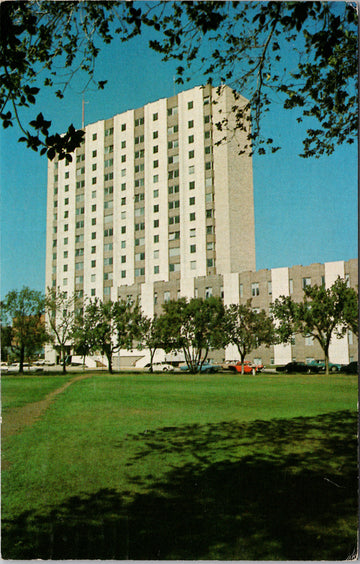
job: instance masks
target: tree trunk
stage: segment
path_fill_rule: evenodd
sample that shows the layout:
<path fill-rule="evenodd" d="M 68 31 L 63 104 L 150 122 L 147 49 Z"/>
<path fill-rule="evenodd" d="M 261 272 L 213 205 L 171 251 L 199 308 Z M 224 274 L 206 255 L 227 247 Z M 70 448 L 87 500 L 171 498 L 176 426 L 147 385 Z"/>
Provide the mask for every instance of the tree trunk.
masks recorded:
<path fill-rule="evenodd" d="M 150 348 L 149 351 L 150 349 L 150 373 L 153 373 L 153 360 L 156 348 L 155 350 L 154 348 L 154 350 Z"/>
<path fill-rule="evenodd" d="M 238 351 L 240 352 L 241 360 L 241 373 L 243 376 L 244 372 L 244 364 L 245 356 L 245 352 Z"/>
<path fill-rule="evenodd" d="M 62 370 L 63 374 L 67 373 L 66 372 L 66 350 L 65 346 L 61 346 L 60 351 L 61 358 Z"/>
<path fill-rule="evenodd" d="M 328 345 L 324 347 L 325 359 L 325 374 L 328 375 L 329 375 L 329 345 Z"/>
<path fill-rule="evenodd" d="M 110 374 L 113 374 L 112 363 L 112 355 L 110 354 L 107 355 L 108 363 L 108 369 Z"/>
<path fill-rule="evenodd" d="M 19 373 L 23 374 L 24 370 L 24 363 L 25 351 L 25 347 L 22 346 L 20 349 L 19 366 Z"/>

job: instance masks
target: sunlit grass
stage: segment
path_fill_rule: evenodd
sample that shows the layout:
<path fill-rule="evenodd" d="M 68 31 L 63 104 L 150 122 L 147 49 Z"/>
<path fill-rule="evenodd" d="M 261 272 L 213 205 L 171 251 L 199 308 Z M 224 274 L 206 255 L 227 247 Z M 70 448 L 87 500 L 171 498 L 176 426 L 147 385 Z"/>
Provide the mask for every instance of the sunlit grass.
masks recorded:
<path fill-rule="evenodd" d="M 60 395 L 37 423 L 7 440 L 3 446 L 8 469 L 3 473 L 2 513 L 5 520 L 13 520 L 27 509 L 37 515 L 60 511 L 70 512 L 69 504 L 73 496 L 80 496 L 83 507 L 93 495 L 101 507 L 101 491 L 108 490 L 112 503 L 128 504 L 132 516 L 137 498 L 146 505 L 152 496 L 176 497 L 191 512 L 192 496 L 197 512 L 206 502 L 213 512 L 226 480 L 247 499 L 247 487 L 255 494 L 258 486 L 246 477 L 250 469 L 269 487 L 272 480 L 276 492 L 282 483 L 290 498 L 298 480 L 311 490 L 318 487 L 323 501 L 323 487 L 336 483 L 333 489 L 349 496 L 349 475 L 356 466 L 356 424 L 357 378 L 353 376 L 291 376 L 269 375 L 254 376 L 222 375 L 107 375 L 94 373 L 84 380 L 74 383 Z M 168 546 L 164 558 L 181 558 L 252 559 L 256 554 L 247 541 L 255 539 L 253 531 L 247 531 L 236 546 L 229 546 L 230 540 L 218 543 L 210 531 L 205 548 L 187 551 Z M 294 556 L 276 531 L 270 534 L 259 512 L 261 536 L 266 531 L 263 558 L 270 552 L 275 560 Z M 344 523 L 345 539 L 349 536 L 356 520 L 356 511 L 341 508 L 337 498 L 330 503 L 333 511 L 339 510 Z M 129 557 L 150 559 L 156 557 L 150 547 L 140 554 L 134 548 Z M 319 529 L 320 523 L 301 523 L 301 530 Z M 233 511 L 230 498 L 224 500 L 224 511 Z M 255 519 L 260 508 L 251 510 L 251 520 Z M 243 519 L 242 510 L 234 508 L 239 520 Z M 324 551 L 320 553 L 326 559 L 334 553 Z M 312 558 L 308 548 L 301 558 Z M 270 503 L 270 492 L 265 492 L 265 502 Z M 183 491 L 185 482 L 190 489 L 191 495 Z M 58 557 L 65 557 L 64 549 L 59 549 Z M 71 556 L 80 558 L 84 554 L 78 551 Z M 119 548 L 118 557 L 126 557 Z M 33 557 L 47 557 L 44 552 Z M 17 391 L 22 394 L 21 380 Z M 116 515 L 118 511 L 112 508 L 110 513 Z M 29 554 L 19 551 L 25 559 Z M 353 518 L 349 523 L 349 510 Z M 97 522 L 96 514 L 90 517 Z M 149 532 L 154 525 L 148 524 Z"/>

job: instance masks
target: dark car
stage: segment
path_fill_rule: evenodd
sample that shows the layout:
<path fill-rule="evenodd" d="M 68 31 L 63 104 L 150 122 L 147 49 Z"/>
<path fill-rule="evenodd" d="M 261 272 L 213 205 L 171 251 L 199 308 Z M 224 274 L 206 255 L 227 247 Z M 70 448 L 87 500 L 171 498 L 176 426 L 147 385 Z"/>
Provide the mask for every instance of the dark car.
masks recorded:
<path fill-rule="evenodd" d="M 357 374 L 358 372 L 358 362 L 356 361 L 354 361 L 346 365 L 341 368 L 341 371 L 346 373 L 349 374 Z"/>
<path fill-rule="evenodd" d="M 325 360 L 314 360 L 310 362 L 309 361 L 308 366 L 313 367 L 318 367 L 319 371 L 325 372 Z M 336 372 L 341 370 L 342 369 L 342 365 L 337 363 L 333 363 L 329 362 L 328 367 L 330 372 Z"/>
<path fill-rule="evenodd" d="M 320 369 L 316 366 L 311 366 L 307 365 L 303 362 L 291 362 L 289 363 L 283 367 L 279 367 L 278 366 L 277 371 L 281 372 L 290 373 L 318 373 Z"/>

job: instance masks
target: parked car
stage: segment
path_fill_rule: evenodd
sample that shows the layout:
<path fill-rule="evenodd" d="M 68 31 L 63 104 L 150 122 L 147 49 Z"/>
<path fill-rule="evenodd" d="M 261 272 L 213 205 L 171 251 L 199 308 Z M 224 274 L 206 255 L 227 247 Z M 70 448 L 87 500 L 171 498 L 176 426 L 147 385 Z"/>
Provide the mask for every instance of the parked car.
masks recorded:
<path fill-rule="evenodd" d="M 213 361 L 209 360 L 210 361 L 205 361 L 200 370 L 201 373 L 213 373 L 218 371 L 222 369 L 222 366 L 220 365 L 215 364 Z M 180 365 L 180 369 L 184 371 L 188 371 L 190 367 L 186 364 Z"/>
<path fill-rule="evenodd" d="M 263 365 L 259 364 L 255 364 L 250 361 L 244 361 L 244 367 L 243 372 L 247 374 L 251 373 L 256 374 L 261 371 L 264 367 Z M 229 364 L 229 369 L 237 372 L 242 373 L 242 365 L 241 361 L 239 361 L 234 364 L 230 365 Z"/>
<path fill-rule="evenodd" d="M 323 360 L 314 360 L 306 364 L 310 367 L 316 367 L 321 371 L 325 371 L 325 361 Z M 330 363 L 329 361 L 329 371 L 332 372 L 336 372 L 341 370 L 343 366 L 343 365 L 336 363 Z"/>
<path fill-rule="evenodd" d="M 350 363 L 349 364 L 342 367 L 341 371 L 346 373 L 349 374 L 357 374 L 358 372 L 358 362 L 356 361 L 354 361 Z"/>
<path fill-rule="evenodd" d="M 154 371 L 171 372 L 175 370 L 173 366 L 167 363 L 163 362 L 156 362 L 152 364 L 153 370 Z M 148 363 L 145 367 L 149 369 L 150 371 L 150 363 Z"/>
<path fill-rule="evenodd" d="M 228 361 L 224 361 L 221 366 L 223 370 L 231 370 L 231 368 L 230 367 L 236 364 L 237 361 L 235 360 L 226 360 Z"/>
<path fill-rule="evenodd" d="M 308 365 L 301 361 L 297 362 L 294 361 L 289 363 L 282 367 L 278 367 L 275 369 L 279 372 L 292 373 L 317 373 L 321 370 L 318 366 L 314 365 Z"/>

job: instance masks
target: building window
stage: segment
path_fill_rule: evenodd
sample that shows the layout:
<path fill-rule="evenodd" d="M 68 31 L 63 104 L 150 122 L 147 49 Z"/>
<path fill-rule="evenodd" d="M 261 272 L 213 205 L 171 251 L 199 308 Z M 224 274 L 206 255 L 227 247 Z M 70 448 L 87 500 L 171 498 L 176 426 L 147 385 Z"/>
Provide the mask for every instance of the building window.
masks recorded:
<path fill-rule="evenodd" d="M 154 235 L 154 243 L 158 243 L 159 241 L 159 235 L 157 234 L 158 235 Z"/>
<path fill-rule="evenodd" d="M 121 126 L 121 131 L 125 131 L 126 129 L 126 123 L 123 123 Z"/>
<path fill-rule="evenodd" d="M 259 296 L 259 283 L 252 283 L 251 286 L 251 294 L 253 297 L 258 296 Z"/>
<path fill-rule="evenodd" d="M 157 121 L 158 119 L 158 113 L 154 113 L 153 116 L 153 121 Z"/>
<path fill-rule="evenodd" d="M 195 212 L 191 212 L 189 217 L 190 221 L 194 221 L 196 220 L 196 216 Z"/>
<path fill-rule="evenodd" d="M 309 346 L 313 345 L 313 336 L 309 335 L 308 335 L 306 336 L 305 337 L 305 346 Z"/>
<path fill-rule="evenodd" d="M 293 292 L 293 279 L 289 279 L 289 293 L 292 294 Z"/>
<path fill-rule="evenodd" d="M 122 270 L 121 273 L 121 278 L 126 278 L 126 270 Z"/>
<path fill-rule="evenodd" d="M 92 136 L 92 140 L 95 141 L 97 139 L 97 135 L 95 132 Z"/>
<path fill-rule="evenodd" d="M 189 205 L 195 205 L 195 197 L 190 197 L 189 200 Z"/>
<path fill-rule="evenodd" d="M 121 262 L 122 264 L 126 263 L 126 255 L 122 255 L 121 258 Z"/>
<path fill-rule="evenodd" d="M 195 253 L 196 251 L 196 245 L 194 244 L 192 245 L 190 245 L 190 253 Z"/>
<path fill-rule="evenodd" d="M 190 264 L 190 269 L 192 270 L 196 270 L 196 261 L 191 261 Z"/>
<path fill-rule="evenodd" d="M 271 295 L 272 293 L 272 282 L 270 281 L 268 281 L 268 294 Z"/>
<path fill-rule="evenodd" d="M 153 139 L 157 139 L 158 137 L 158 131 L 154 131 L 153 134 Z"/>
<path fill-rule="evenodd" d="M 190 183 L 189 181 L 189 188 L 190 190 L 195 189 L 195 181 L 191 181 Z"/>
<path fill-rule="evenodd" d="M 195 158 L 194 157 L 194 150 L 190 150 L 192 151 L 189 151 L 188 155 L 189 159 Z"/>
<path fill-rule="evenodd" d="M 188 109 L 188 110 L 193 108 L 193 101 L 189 101 L 187 105 Z"/>
<path fill-rule="evenodd" d="M 302 288 L 305 289 L 306 287 L 311 285 L 311 278 L 307 277 L 302 279 Z"/>
<path fill-rule="evenodd" d="M 190 231 L 190 236 L 191 238 L 196 236 L 196 228 L 191 228 Z"/>
<path fill-rule="evenodd" d="M 96 267 L 96 260 L 92 260 L 91 262 L 91 266 L 92 268 Z"/>
<path fill-rule="evenodd" d="M 158 160 L 154 160 L 153 163 L 153 168 L 158 168 L 159 164 L 159 161 Z"/>
<path fill-rule="evenodd" d="M 164 301 L 165 303 L 170 301 L 170 293 L 169 291 L 165 291 L 164 294 Z"/>
<path fill-rule="evenodd" d="M 239 294 L 242 299 L 243 296 L 243 286 L 242 282 L 239 286 Z"/>
<path fill-rule="evenodd" d="M 159 267 L 160 266 L 156 265 L 154 267 L 154 274 L 158 274 L 159 272 Z"/>
<path fill-rule="evenodd" d="M 207 258 L 207 267 L 210 268 L 214 266 L 214 260 L 213 258 L 209 258 L 208 260 Z"/>
<path fill-rule="evenodd" d="M 153 209 L 154 213 L 160 212 L 159 211 L 159 205 L 157 204 L 153 206 Z"/>
<path fill-rule="evenodd" d="M 194 122 L 195 121 L 191 120 L 189 121 L 188 122 L 188 127 L 189 129 L 194 127 Z"/>
<path fill-rule="evenodd" d="M 153 191 L 153 196 L 154 198 L 158 198 L 159 196 L 159 190 L 157 189 Z"/>
<path fill-rule="evenodd" d="M 207 287 L 205 291 L 205 297 L 206 299 L 212 296 L 212 287 Z"/>
<path fill-rule="evenodd" d="M 189 166 L 189 174 L 194 174 L 195 170 L 195 169 L 194 165 L 190 165 L 192 166 Z"/>

